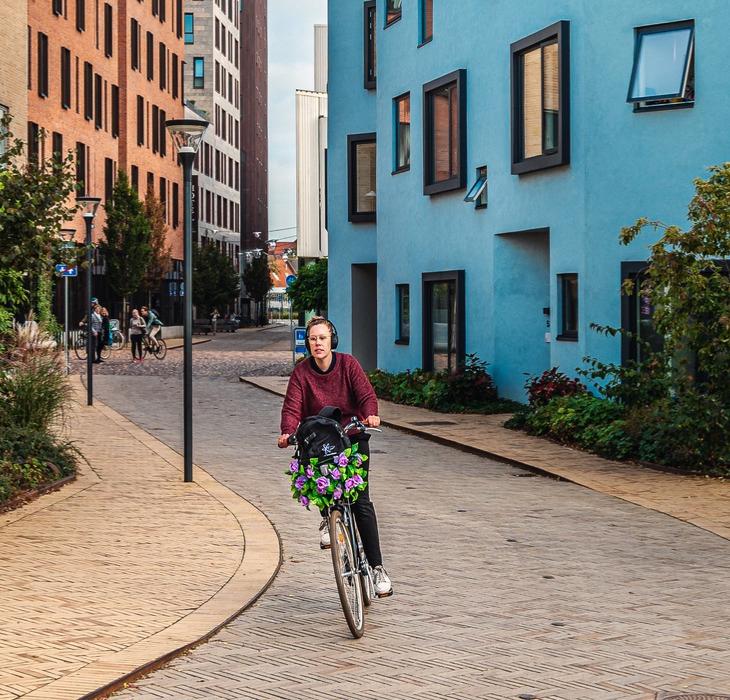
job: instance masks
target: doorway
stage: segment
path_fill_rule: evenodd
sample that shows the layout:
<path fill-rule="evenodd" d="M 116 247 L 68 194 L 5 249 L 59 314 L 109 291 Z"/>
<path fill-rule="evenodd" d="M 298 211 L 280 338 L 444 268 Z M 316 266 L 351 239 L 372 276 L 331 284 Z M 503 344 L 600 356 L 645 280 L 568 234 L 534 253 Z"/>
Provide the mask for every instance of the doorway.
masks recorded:
<path fill-rule="evenodd" d="M 377 368 L 377 264 L 352 264 L 352 353 L 358 360 L 366 372 Z"/>

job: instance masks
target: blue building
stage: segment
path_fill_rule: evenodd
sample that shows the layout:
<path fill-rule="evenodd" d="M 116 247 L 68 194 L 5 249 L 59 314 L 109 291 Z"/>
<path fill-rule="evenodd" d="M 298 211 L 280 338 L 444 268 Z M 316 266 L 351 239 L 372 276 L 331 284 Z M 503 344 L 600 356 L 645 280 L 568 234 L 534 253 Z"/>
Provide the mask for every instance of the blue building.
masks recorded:
<path fill-rule="evenodd" d="M 621 297 L 621 280 L 641 274 L 652 239 L 648 234 L 629 247 L 619 245 L 619 229 L 643 216 L 684 225 L 694 177 L 704 177 L 708 166 L 730 159 L 730 43 L 730 4 L 725 0 L 653 0 L 649 1 L 537 0 L 336 0 L 329 3 L 329 120 L 328 149 L 329 316 L 338 326 L 341 348 L 358 356 L 365 366 L 397 371 L 416 367 L 454 369 L 469 352 L 487 361 L 502 395 L 522 399 L 525 376 L 556 366 L 571 374 L 587 355 L 614 362 L 636 355 L 637 348 L 625 340 L 604 337 L 590 328 L 592 323 L 628 327 L 646 336 L 651 333 L 651 306 L 646 299 Z"/>

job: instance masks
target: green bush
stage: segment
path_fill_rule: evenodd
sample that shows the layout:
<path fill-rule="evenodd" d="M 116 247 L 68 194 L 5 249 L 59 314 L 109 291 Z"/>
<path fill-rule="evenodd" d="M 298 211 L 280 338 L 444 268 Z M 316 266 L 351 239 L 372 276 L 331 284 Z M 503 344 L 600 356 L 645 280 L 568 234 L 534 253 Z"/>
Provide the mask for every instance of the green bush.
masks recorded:
<path fill-rule="evenodd" d="M 474 354 L 466 355 L 465 366 L 458 372 L 450 375 L 447 371 L 435 372 L 426 372 L 420 369 L 398 373 L 390 373 L 380 370 L 372 371 L 369 376 L 376 393 L 380 398 L 398 403 L 424 407 L 435 411 L 450 412 L 504 413 L 515 411 L 521 404 L 498 398 L 497 390 L 492 378 L 487 371 L 487 365 Z"/>

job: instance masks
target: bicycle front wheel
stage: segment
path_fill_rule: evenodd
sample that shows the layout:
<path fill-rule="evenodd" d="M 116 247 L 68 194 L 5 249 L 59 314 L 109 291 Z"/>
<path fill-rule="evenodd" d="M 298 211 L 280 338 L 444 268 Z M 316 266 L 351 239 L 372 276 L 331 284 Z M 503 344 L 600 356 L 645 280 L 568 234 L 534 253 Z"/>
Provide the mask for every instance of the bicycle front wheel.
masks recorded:
<path fill-rule="evenodd" d="M 345 619 L 354 638 L 361 638 L 364 632 L 364 607 L 362 583 L 349 534 L 342 512 L 338 510 L 333 510 L 330 515 L 330 521 L 331 553 L 338 592 Z"/>
<path fill-rule="evenodd" d="M 161 360 L 165 358 L 167 351 L 167 347 L 165 341 L 161 339 L 157 339 L 157 343 L 158 343 L 157 347 L 152 349 L 152 351 L 157 360 Z"/>
<path fill-rule="evenodd" d="M 123 332 L 119 330 L 115 330 L 112 334 L 112 340 L 111 349 L 115 351 L 122 350 L 126 347 L 127 342 L 126 337 Z"/>
<path fill-rule="evenodd" d="M 79 360 L 84 360 L 87 358 L 87 354 L 86 339 L 85 338 L 81 339 L 77 339 L 74 345 L 74 351 L 76 355 Z"/>

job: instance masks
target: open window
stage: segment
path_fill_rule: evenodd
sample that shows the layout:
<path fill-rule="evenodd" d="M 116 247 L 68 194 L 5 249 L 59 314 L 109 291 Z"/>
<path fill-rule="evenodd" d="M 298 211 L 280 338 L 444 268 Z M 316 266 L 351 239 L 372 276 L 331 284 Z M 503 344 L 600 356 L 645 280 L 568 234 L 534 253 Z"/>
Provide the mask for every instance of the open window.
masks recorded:
<path fill-rule="evenodd" d="M 685 21 L 635 28 L 634 60 L 627 101 L 634 104 L 635 111 L 646 111 L 682 107 L 693 107 L 695 98 L 694 63 L 694 20 Z"/>
<path fill-rule="evenodd" d="M 386 17 L 385 26 L 387 27 L 401 19 L 402 13 L 402 0 L 385 0 L 386 4 Z"/>
<path fill-rule="evenodd" d="M 488 171 L 487 166 L 479 166 L 476 170 L 476 180 L 468 192 L 464 200 L 466 202 L 474 202 L 476 209 L 486 208 L 488 204 L 487 197 L 487 179 Z"/>

